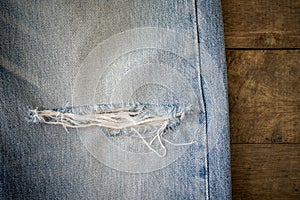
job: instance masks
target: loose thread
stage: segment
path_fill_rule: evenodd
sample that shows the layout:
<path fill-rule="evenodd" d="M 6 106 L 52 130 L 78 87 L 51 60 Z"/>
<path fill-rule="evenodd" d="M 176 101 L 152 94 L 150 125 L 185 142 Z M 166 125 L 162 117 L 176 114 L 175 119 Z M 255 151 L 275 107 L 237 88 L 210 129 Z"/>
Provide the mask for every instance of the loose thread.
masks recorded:
<path fill-rule="evenodd" d="M 182 123 L 185 114 L 191 112 L 192 108 L 191 106 L 183 107 L 182 105 L 162 106 L 160 107 L 156 105 L 142 104 L 133 105 L 129 105 L 115 108 L 111 105 L 99 105 L 92 107 L 94 108 L 89 107 L 89 112 L 81 112 L 75 113 L 77 110 L 70 107 L 48 110 L 46 109 L 42 110 L 38 110 L 38 108 L 29 110 L 29 121 L 36 123 L 42 123 L 52 125 L 62 125 L 65 130 L 69 133 L 68 128 L 84 128 L 94 126 L 105 128 L 112 131 L 115 130 L 124 130 L 128 129 L 135 133 L 149 149 L 160 157 L 166 156 L 167 150 L 164 142 L 174 146 L 182 146 L 191 145 L 195 143 L 194 141 L 185 143 L 175 143 L 168 140 L 163 135 L 173 130 Z M 156 135 L 148 142 L 137 129 L 148 126 L 157 127 L 156 131 L 152 131 Z M 159 153 L 153 146 L 154 140 L 157 140 L 159 145 L 162 149 L 162 153 Z"/>

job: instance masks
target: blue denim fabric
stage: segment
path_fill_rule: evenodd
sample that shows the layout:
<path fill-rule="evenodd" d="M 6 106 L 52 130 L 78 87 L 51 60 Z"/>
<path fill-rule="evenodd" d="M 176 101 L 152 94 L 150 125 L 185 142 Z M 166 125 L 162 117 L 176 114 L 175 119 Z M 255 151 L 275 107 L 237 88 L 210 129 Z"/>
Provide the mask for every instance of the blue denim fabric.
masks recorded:
<path fill-rule="evenodd" d="M 220 0 L 146 1 L 142 0 L 80 1 L 39 1 L 35 2 L 7 1 L 0 0 L 1 20 L 0 45 L 0 199 L 231 199 L 229 149 L 228 110 L 226 68 L 221 9 Z M 122 102 L 138 102 L 161 105 L 177 103 L 194 106 L 194 116 L 173 133 L 180 136 L 171 138 L 182 143 L 194 139 L 196 144 L 180 147 L 169 145 L 167 157 L 159 158 L 133 138 L 119 137 L 109 138 L 97 128 L 77 129 L 70 129 L 68 134 L 62 126 L 28 123 L 28 107 L 60 108 L 67 106 L 79 106 Z"/>

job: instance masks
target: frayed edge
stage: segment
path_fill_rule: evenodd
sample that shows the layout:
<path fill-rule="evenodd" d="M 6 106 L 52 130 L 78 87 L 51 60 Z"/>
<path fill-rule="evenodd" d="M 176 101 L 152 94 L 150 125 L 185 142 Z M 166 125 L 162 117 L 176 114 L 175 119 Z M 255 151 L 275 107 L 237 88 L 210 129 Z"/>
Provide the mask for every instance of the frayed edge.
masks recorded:
<path fill-rule="evenodd" d="M 105 128 L 112 132 L 118 132 L 121 130 L 129 130 L 138 136 L 148 148 L 160 157 L 164 157 L 167 155 L 167 151 L 165 143 L 175 146 L 185 146 L 194 144 L 195 141 L 184 143 L 174 143 L 166 139 L 163 135 L 175 130 L 182 122 L 186 114 L 192 113 L 192 106 L 185 106 L 181 104 L 168 104 L 162 105 L 137 103 L 135 104 L 100 104 L 89 106 L 85 106 L 75 107 L 69 106 L 53 109 L 46 109 L 40 108 L 32 109 L 28 106 L 28 121 L 32 123 L 40 123 L 52 125 L 62 125 L 69 134 L 68 128 L 84 128 L 94 126 Z M 156 127 L 155 134 L 149 143 L 137 129 L 148 127 L 146 126 Z M 155 149 L 152 146 L 155 140 L 157 140 L 160 147 L 161 147 L 164 152 L 160 153 Z M 116 134 L 112 134 L 114 137 Z"/>

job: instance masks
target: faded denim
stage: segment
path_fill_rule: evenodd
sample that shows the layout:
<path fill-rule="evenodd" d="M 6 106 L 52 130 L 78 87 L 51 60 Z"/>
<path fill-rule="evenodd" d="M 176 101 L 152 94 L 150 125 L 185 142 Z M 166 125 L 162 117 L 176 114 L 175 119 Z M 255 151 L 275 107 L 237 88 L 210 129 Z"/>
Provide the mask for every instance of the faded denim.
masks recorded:
<path fill-rule="evenodd" d="M 228 107 L 225 53 L 220 0 L 146 1 L 141 0 L 81 1 L 39 1 L 35 2 L 7 1 L 1 0 L 0 61 L 0 157 L 0 199 L 231 199 L 229 145 Z M 117 138 L 110 140 L 99 133 L 95 134 L 95 129 L 70 130 L 68 134 L 63 127 L 28 122 L 28 107 L 60 108 L 65 106 L 104 103 L 119 103 L 126 100 L 150 103 L 183 103 L 196 105 L 196 120 L 178 131 L 189 134 L 198 142 L 190 146 L 170 148 L 167 158 L 158 158 L 151 154 L 140 155 L 136 152 L 127 152 L 127 141 Z M 111 143 L 125 149 L 125 151 L 111 149 Z"/>

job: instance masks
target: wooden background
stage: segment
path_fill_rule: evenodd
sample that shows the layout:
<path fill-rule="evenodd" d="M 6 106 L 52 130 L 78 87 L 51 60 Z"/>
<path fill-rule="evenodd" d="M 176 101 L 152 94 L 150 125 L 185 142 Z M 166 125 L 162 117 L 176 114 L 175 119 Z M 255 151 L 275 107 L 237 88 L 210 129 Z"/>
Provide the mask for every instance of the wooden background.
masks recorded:
<path fill-rule="evenodd" d="M 233 199 L 300 199 L 300 0 L 222 0 L 228 75 L 230 114 L 232 182 Z"/>

